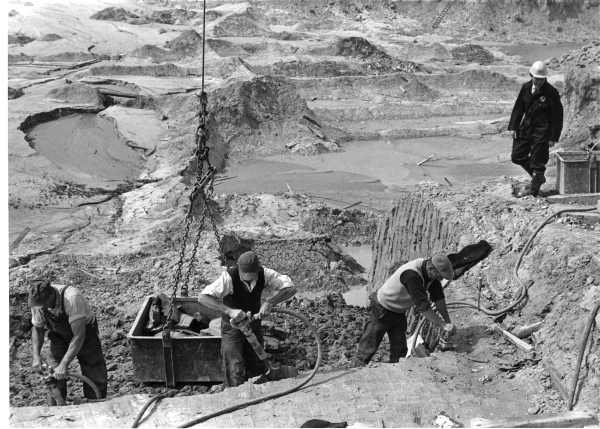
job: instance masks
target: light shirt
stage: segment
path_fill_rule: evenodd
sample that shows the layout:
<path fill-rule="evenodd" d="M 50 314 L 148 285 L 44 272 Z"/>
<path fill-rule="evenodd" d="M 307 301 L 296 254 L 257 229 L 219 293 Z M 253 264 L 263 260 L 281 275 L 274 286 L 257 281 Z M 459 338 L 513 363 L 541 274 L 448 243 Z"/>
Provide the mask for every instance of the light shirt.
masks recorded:
<path fill-rule="evenodd" d="M 64 298 L 64 311 L 67 316 L 70 324 L 81 319 L 86 319 L 86 324 L 94 321 L 94 315 L 87 301 L 83 296 L 78 289 L 71 286 L 65 291 Z M 46 327 L 46 322 L 43 311 L 41 307 L 32 307 L 31 310 L 32 317 L 31 319 L 33 326 L 40 328 Z M 60 312 L 61 307 L 60 294 L 66 286 L 57 284 L 50 285 L 58 291 L 57 301 L 54 307 L 48 309 L 49 312 L 57 316 Z"/>
<path fill-rule="evenodd" d="M 233 280 L 226 269 L 214 282 L 206 286 L 201 293 L 221 300 L 225 296 L 233 294 Z M 274 270 L 264 267 L 263 266 L 265 281 L 264 291 L 268 294 L 287 288 L 293 287 L 293 284 L 289 276 L 280 274 Z M 248 289 L 250 292 L 255 288 L 257 282 L 256 280 L 249 283 L 242 280 L 242 282 Z"/>

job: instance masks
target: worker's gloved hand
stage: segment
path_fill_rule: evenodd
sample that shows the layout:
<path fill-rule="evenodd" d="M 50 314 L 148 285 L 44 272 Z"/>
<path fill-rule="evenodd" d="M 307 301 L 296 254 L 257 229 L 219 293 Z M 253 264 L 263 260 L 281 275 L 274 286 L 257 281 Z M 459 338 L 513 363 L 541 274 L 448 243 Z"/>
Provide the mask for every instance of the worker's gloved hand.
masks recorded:
<path fill-rule="evenodd" d="M 443 327 L 443 337 L 446 339 L 450 338 L 449 337 L 455 333 L 456 329 L 455 325 L 451 323 L 445 323 Z"/>
<path fill-rule="evenodd" d="M 512 139 L 516 139 L 517 135 L 517 133 L 514 129 L 513 131 L 512 129 L 511 134 Z"/>
<path fill-rule="evenodd" d="M 228 314 L 230 318 L 232 323 L 238 323 L 245 319 L 247 317 L 246 313 L 242 310 L 238 309 L 231 309 Z"/>
<path fill-rule="evenodd" d="M 268 316 L 270 313 L 272 308 L 272 304 L 271 304 L 267 301 L 265 302 L 264 302 L 256 316 L 256 318 L 261 319 L 265 316 Z"/>
<path fill-rule="evenodd" d="M 59 365 L 54 368 L 54 376 L 59 380 L 66 378 L 67 374 L 67 366 L 61 363 Z"/>

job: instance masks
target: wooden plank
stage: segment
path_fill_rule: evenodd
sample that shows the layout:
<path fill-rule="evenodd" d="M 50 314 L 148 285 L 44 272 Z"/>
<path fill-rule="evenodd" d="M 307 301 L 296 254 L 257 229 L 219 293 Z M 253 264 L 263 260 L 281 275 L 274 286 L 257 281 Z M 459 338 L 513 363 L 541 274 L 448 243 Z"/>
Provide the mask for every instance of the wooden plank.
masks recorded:
<path fill-rule="evenodd" d="M 533 416 L 512 418 L 499 420 L 490 420 L 478 418 L 471 420 L 470 427 L 484 427 L 488 428 L 507 427 L 511 427 L 516 428 L 520 427 L 541 428 L 579 427 L 589 426 L 598 424 L 598 420 L 593 414 L 580 411 L 573 411 L 564 413 L 542 416 Z"/>
<path fill-rule="evenodd" d="M 498 324 L 496 324 L 497 329 L 510 341 L 523 351 L 529 352 L 533 350 L 533 346 L 517 337 L 504 329 Z"/>

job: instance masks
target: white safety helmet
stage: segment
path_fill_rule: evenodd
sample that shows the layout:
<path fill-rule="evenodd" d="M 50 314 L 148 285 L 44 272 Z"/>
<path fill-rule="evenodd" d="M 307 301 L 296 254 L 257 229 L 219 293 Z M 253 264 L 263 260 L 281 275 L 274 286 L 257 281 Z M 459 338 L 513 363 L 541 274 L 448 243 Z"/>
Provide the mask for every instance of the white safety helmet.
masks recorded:
<path fill-rule="evenodd" d="M 547 76 L 547 71 L 545 63 L 542 61 L 535 61 L 532 65 L 529 70 L 529 72 L 533 77 L 538 78 L 546 78 Z"/>

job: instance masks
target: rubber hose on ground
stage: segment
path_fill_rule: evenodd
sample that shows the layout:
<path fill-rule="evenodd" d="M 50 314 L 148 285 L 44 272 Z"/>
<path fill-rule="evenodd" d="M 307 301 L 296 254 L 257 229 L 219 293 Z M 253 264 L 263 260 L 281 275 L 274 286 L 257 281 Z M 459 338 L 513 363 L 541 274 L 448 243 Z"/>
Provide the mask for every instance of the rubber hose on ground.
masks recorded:
<path fill-rule="evenodd" d="M 167 397 L 172 397 L 179 391 L 177 390 L 173 391 L 170 391 L 159 394 L 149 399 L 144 405 L 138 413 L 131 427 L 136 429 L 139 425 L 148 408 L 154 403 L 159 401 Z"/>
<path fill-rule="evenodd" d="M 93 390 L 97 400 L 101 399 L 101 395 L 99 390 L 97 386 L 92 380 L 85 376 L 81 374 L 67 374 L 68 377 L 80 380 L 86 384 Z"/>
<path fill-rule="evenodd" d="M 568 405 L 567 404 L 568 410 L 572 410 L 574 404 L 574 400 L 576 392 L 581 365 L 582 360 L 584 355 L 586 346 L 591 332 L 591 329 L 594 324 L 596 315 L 597 315 L 600 309 L 600 301 L 593 309 L 588 320 L 582 340 L 580 344 L 578 357 L 576 367 L 576 371 L 573 380 Z"/>
<path fill-rule="evenodd" d="M 300 389 L 306 385 L 316 374 L 321 363 L 322 357 L 322 348 L 318 332 L 316 329 L 305 316 L 289 310 L 274 308 L 271 313 L 279 313 L 288 315 L 296 318 L 302 321 L 309 329 L 313 335 L 317 346 L 317 359 L 314 367 L 309 375 L 301 382 L 291 388 L 278 392 L 259 397 L 209 414 L 189 421 L 178 427 L 183 428 L 190 427 L 216 417 L 236 411 L 252 405 L 258 404 L 269 400 L 284 396 Z"/>
<path fill-rule="evenodd" d="M 525 255 L 531 246 L 536 236 L 543 228 L 547 224 L 553 219 L 564 213 L 575 212 L 584 212 L 593 211 L 597 209 L 596 207 L 589 207 L 587 208 L 572 208 L 560 210 L 547 217 L 536 229 L 524 246 L 515 265 L 513 272 L 513 276 L 519 285 L 520 287 L 517 296 L 514 301 L 509 304 L 505 307 L 499 310 L 493 310 L 482 307 L 468 301 L 455 301 L 447 303 L 447 306 L 459 307 L 460 306 L 473 308 L 487 315 L 496 317 L 504 314 L 508 312 L 518 305 L 527 297 L 528 285 L 523 282 L 518 275 L 518 271 Z"/>

